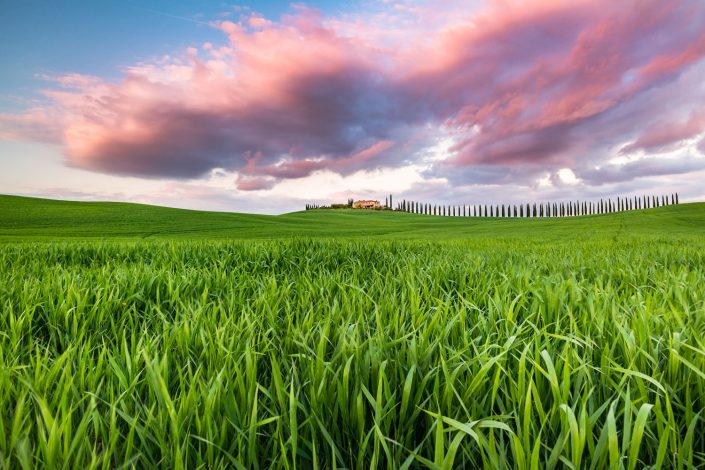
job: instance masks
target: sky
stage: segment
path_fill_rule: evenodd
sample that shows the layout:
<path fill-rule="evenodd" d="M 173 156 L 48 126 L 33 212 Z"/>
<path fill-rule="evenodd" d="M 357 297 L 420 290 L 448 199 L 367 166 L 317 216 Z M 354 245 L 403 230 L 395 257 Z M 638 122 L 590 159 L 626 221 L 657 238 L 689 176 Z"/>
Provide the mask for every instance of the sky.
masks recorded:
<path fill-rule="evenodd" d="M 472 204 L 583 200 L 678 192 L 681 201 L 705 201 L 705 2 L 698 0 L 376 0 L 280 2 L 272 0 L 230 3 L 218 1 L 116 0 L 0 0 L 0 193 L 65 199 L 126 201 L 196 209 L 277 214 L 301 209 L 308 203 L 323 204 L 388 196 L 435 204 Z"/>

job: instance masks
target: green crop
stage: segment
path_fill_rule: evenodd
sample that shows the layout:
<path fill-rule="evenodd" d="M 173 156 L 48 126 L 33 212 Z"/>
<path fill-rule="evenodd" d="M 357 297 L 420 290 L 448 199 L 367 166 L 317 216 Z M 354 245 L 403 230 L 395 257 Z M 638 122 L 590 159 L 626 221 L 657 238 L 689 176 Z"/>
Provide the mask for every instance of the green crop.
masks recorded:
<path fill-rule="evenodd" d="M 445 242 L 349 240 L 201 241 L 10 243 L 0 247 L 0 468 L 447 468 L 510 467 L 519 468 L 685 468 L 705 465 L 705 241 L 700 237 L 614 236 L 595 238 L 554 236 L 550 240 L 481 238 Z"/>

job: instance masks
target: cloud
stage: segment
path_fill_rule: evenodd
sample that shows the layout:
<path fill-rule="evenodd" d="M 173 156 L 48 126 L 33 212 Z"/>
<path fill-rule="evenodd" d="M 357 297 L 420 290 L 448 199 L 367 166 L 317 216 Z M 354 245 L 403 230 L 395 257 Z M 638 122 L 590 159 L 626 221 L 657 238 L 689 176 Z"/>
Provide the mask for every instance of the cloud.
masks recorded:
<path fill-rule="evenodd" d="M 637 178 L 681 174 L 699 171 L 705 169 L 705 158 L 689 156 L 680 158 L 659 158 L 655 157 L 643 158 L 635 161 L 622 164 L 610 164 L 597 168 L 583 170 L 578 172 L 577 176 L 590 184 L 599 185 L 607 183 L 630 181 Z"/>
<path fill-rule="evenodd" d="M 445 1 L 442 16 L 424 1 L 399 10 L 392 5 L 373 16 L 325 18 L 315 11 L 299 6 L 276 22 L 248 12 L 240 21 L 223 20 L 211 24 L 223 34 L 223 43 L 188 48 L 182 55 L 164 57 L 129 67 L 117 83 L 76 74 L 52 78 L 55 88 L 44 91 L 46 105 L 18 115 L 0 115 L 0 137 L 61 142 L 69 165 L 98 172 L 154 178 L 199 178 L 218 167 L 238 174 L 234 183 L 241 191 L 267 190 L 285 180 L 305 178 L 322 170 L 349 176 L 355 172 L 420 163 L 436 138 L 429 129 L 443 129 L 457 137 L 443 159 L 430 163 L 425 175 L 459 184 L 531 184 L 538 176 L 569 168 L 587 185 L 648 174 L 647 162 L 603 170 L 590 170 L 608 157 L 609 145 L 620 143 L 623 154 L 671 148 L 702 133 L 705 119 L 686 99 L 689 90 L 674 91 L 672 85 L 705 57 L 705 3 L 685 0 L 627 0 L 617 3 L 606 0 L 532 0 L 531 5 L 515 0 L 501 0 L 469 10 L 467 2 Z M 652 174 L 691 170 L 687 160 L 650 162 Z"/>
<path fill-rule="evenodd" d="M 635 141 L 621 149 L 619 153 L 626 154 L 634 153 L 639 150 L 652 151 L 660 151 L 681 143 L 686 140 L 696 137 L 703 132 L 705 132 L 705 109 L 699 109 L 693 112 L 687 120 L 678 122 L 674 122 L 669 120 L 662 120 L 652 125 Z"/>

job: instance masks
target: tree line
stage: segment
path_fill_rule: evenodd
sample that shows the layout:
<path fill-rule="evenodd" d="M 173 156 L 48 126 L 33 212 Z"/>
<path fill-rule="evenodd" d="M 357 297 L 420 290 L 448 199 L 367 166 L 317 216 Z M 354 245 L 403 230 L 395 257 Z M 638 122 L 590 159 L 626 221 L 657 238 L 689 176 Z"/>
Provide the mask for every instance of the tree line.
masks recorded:
<path fill-rule="evenodd" d="M 550 217 L 564 217 L 603 214 L 636 210 L 679 204 L 678 193 L 668 195 L 636 196 L 632 198 L 601 199 L 597 201 L 576 201 L 497 205 L 478 204 L 472 205 L 439 205 L 403 200 L 397 204 L 394 210 L 425 215 L 465 217 L 541 218 Z"/>

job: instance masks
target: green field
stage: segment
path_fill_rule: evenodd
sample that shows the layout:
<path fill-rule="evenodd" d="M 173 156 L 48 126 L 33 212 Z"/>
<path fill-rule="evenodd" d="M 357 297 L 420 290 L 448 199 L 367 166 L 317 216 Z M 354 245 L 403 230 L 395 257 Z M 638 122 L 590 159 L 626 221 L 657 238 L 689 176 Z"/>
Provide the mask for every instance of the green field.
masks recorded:
<path fill-rule="evenodd" d="M 2 196 L 0 205 L 0 468 L 480 468 L 687 468 L 705 465 L 705 204 L 685 204 L 617 214 L 560 219 L 494 219 L 437 217 L 388 212 L 312 211 L 276 216 L 196 212 L 127 204 L 65 202 Z"/>
<path fill-rule="evenodd" d="M 144 239 L 181 240 L 205 239 L 209 240 L 307 238 L 333 238 L 340 240 L 351 238 L 399 239 L 414 240 L 467 239 L 495 240 L 499 238 L 545 241 L 603 240 L 634 236 L 661 237 L 701 237 L 705 232 L 705 203 L 676 205 L 638 211 L 558 219 L 515 219 L 429 216 L 386 211 L 340 210 L 323 210 L 305 211 L 277 216 L 193 211 L 125 203 L 71 202 L 0 195 L 0 241 L 14 241 L 72 239 Z"/>

